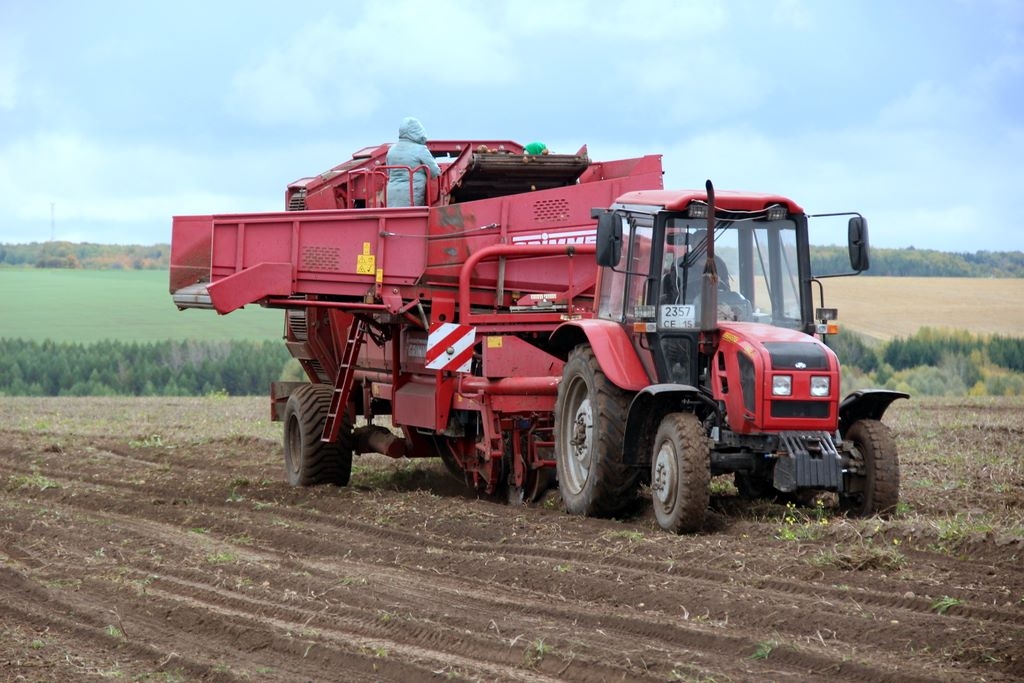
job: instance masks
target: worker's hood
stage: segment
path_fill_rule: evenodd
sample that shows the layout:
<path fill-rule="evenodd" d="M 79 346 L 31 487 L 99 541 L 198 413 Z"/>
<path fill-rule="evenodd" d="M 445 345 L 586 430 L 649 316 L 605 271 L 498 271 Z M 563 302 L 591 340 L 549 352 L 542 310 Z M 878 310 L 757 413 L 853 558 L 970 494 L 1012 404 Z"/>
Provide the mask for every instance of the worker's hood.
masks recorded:
<path fill-rule="evenodd" d="M 411 117 L 405 117 L 402 122 L 399 129 L 399 139 L 404 139 L 419 144 L 425 144 L 427 139 L 425 131 L 423 126 L 418 119 Z"/>

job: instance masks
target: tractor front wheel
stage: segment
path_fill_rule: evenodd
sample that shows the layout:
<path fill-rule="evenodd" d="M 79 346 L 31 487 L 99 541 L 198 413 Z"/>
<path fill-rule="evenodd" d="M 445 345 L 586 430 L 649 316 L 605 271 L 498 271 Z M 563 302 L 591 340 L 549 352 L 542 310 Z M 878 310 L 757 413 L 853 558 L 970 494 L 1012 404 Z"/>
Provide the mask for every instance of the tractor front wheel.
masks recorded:
<path fill-rule="evenodd" d="M 337 443 L 324 443 L 321 439 L 333 392 L 332 388 L 325 385 L 308 384 L 299 387 L 289 396 L 284 413 L 284 454 L 286 478 L 291 486 L 307 486 L 327 483 L 344 486 L 349 483 L 353 457 L 351 420 L 345 416 Z"/>
<path fill-rule="evenodd" d="M 651 496 L 656 518 L 661 528 L 674 533 L 696 532 L 702 526 L 710 498 L 710 452 L 708 443 L 697 417 L 689 413 L 670 413 L 663 418 L 656 433 L 652 455 Z"/>
<path fill-rule="evenodd" d="M 840 509 L 851 516 L 867 516 L 892 512 L 897 505 L 899 497 L 900 473 L 898 456 L 895 442 L 888 427 L 878 420 L 863 419 L 851 424 L 844 437 L 854 445 L 848 468 L 849 472 L 844 477 L 844 491 L 839 497 Z"/>

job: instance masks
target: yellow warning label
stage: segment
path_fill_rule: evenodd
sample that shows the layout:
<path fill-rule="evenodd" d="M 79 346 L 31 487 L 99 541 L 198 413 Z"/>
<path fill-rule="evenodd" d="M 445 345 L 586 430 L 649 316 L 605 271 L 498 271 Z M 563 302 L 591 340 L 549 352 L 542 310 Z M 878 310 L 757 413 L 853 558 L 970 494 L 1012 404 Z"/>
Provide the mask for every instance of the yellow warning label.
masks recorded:
<path fill-rule="evenodd" d="M 503 337 L 497 336 L 487 336 L 487 348 L 502 348 L 503 344 Z"/>
<path fill-rule="evenodd" d="M 378 284 L 383 282 L 383 269 L 377 269 L 376 272 L 375 280 Z"/>
<path fill-rule="evenodd" d="M 369 242 L 364 242 L 363 245 L 363 252 L 361 252 L 365 255 L 370 255 L 371 251 L 371 243 Z"/>
<path fill-rule="evenodd" d="M 357 274 L 374 275 L 376 270 L 375 265 L 375 256 L 372 254 L 362 254 L 357 256 Z"/>

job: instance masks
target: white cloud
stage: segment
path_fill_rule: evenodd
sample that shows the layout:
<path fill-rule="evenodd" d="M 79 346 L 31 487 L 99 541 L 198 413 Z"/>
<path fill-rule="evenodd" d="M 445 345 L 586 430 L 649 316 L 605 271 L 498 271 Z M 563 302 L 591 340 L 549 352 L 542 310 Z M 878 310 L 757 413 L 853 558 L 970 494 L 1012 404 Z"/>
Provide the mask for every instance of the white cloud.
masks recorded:
<path fill-rule="evenodd" d="M 0 228 L 0 241 L 25 241 L 49 238 L 51 217 L 55 218 L 57 238 L 69 239 L 72 234 L 83 240 L 98 241 L 104 233 L 114 241 L 167 242 L 173 215 L 279 210 L 286 181 L 276 181 L 271 167 L 280 158 L 266 152 L 245 152 L 232 155 L 194 154 L 159 145 L 101 144 L 72 133 L 50 133 L 16 141 L 0 149 L 0 206 L 5 206 L 4 223 Z M 253 176 L 266 185 L 246 182 Z"/>
<path fill-rule="evenodd" d="M 499 84 L 512 78 L 517 68 L 510 52 L 515 40 L 501 25 L 488 23 L 475 5 L 442 0 L 428 4 L 407 0 L 396 3 L 368 3 L 365 14 L 346 17 L 355 23 L 340 25 L 331 14 L 302 27 L 283 47 L 271 50 L 260 62 L 244 68 L 233 76 L 227 107 L 235 113 L 264 124 L 291 122 L 317 124 L 336 117 L 345 120 L 365 120 L 380 109 L 384 91 L 401 91 L 428 81 L 436 89 Z"/>
<path fill-rule="evenodd" d="M 968 144 L 931 129 L 868 127 L 780 136 L 769 135 L 749 127 L 718 128 L 659 150 L 664 152 L 665 181 L 667 188 L 701 187 L 705 178 L 712 178 L 717 188 L 772 192 L 789 196 L 811 213 L 860 210 L 872 224 L 872 244 L 894 248 L 911 246 L 957 251 L 1024 249 L 1024 242 L 1013 225 L 1004 218 L 1002 207 L 1024 187 L 1024 127 L 986 145 Z M 811 235 L 822 243 L 841 243 L 845 235 Z"/>
<path fill-rule="evenodd" d="M 776 192 L 790 196 L 810 211 L 861 210 L 871 221 L 875 245 L 927 248 L 1024 248 L 1024 242 L 1001 212 L 1024 188 L 1024 4 L 1017 0 L 941 4 L 912 28 L 900 24 L 915 17 L 906 7 L 773 0 L 599 2 L 586 0 L 395 0 L 365 3 L 312 1 L 297 20 L 279 21 L 260 6 L 209 5 L 207 26 L 233 23 L 235 36 L 225 40 L 212 29 L 197 38 L 182 69 L 167 66 L 181 48 L 142 4 L 115 26 L 86 11 L 73 36 L 35 30 L 47 24 L 44 11 L 0 28 L 0 241 L 10 240 L 14 230 L 49 234 L 51 203 L 55 203 L 58 235 L 166 241 L 174 214 L 280 210 L 286 182 L 329 169 L 363 146 L 391 140 L 401 115 L 420 115 L 433 138 L 541 138 L 555 150 L 572 152 L 585 142 L 596 160 L 662 153 L 668 187 L 701 187 L 708 177 L 720 188 Z M 115 79 L 107 67 L 119 60 L 115 29 L 154 49 L 132 51 L 139 61 Z M 76 63 L 53 57 L 72 40 Z M 877 40 L 870 52 L 859 48 L 867 31 Z"/>
<path fill-rule="evenodd" d="M 0 62 L 0 109 L 13 109 L 16 102 L 16 95 L 17 91 L 16 84 L 16 78 L 13 69 L 10 65 Z"/>
<path fill-rule="evenodd" d="M 15 41 L 10 41 L 10 36 L 4 36 L 0 43 L 0 109 L 13 110 L 17 102 L 19 73 L 18 53 L 15 47 Z"/>
<path fill-rule="evenodd" d="M 878 114 L 878 125 L 888 128 L 893 127 L 918 129 L 923 128 L 933 129 L 937 127 L 958 127 L 983 119 L 987 102 L 955 84 L 935 82 L 930 80 L 920 82 L 902 96 L 883 105 Z"/>
<path fill-rule="evenodd" d="M 772 79 L 755 66 L 737 61 L 726 52 L 697 44 L 684 48 L 659 50 L 635 59 L 626 66 L 619 67 L 620 77 L 626 78 L 628 71 L 632 71 L 632 82 L 639 91 L 636 97 L 658 118 L 658 123 L 670 126 L 712 122 L 746 117 L 762 105 L 772 86 Z"/>
<path fill-rule="evenodd" d="M 801 29 L 809 29 L 815 24 L 806 4 L 801 0 L 780 0 L 771 8 L 769 16 L 773 25 Z"/>

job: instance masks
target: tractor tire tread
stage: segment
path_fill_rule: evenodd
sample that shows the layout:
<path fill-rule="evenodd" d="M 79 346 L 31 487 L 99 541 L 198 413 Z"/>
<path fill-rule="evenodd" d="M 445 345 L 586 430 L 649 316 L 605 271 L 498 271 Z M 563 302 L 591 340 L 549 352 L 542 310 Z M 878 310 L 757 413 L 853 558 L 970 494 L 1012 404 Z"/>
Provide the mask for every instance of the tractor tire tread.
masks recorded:
<path fill-rule="evenodd" d="M 571 370 L 577 366 L 592 378 L 592 402 L 596 417 L 593 431 L 594 447 L 597 456 L 590 472 L 587 484 L 578 499 L 570 502 L 563 496 L 569 513 L 598 517 L 614 517 L 635 506 L 639 499 L 640 469 L 628 466 L 622 462 L 622 446 L 625 426 L 631 395 L 613 384 L 602 371 L 595 355 L 589 346 L 581 346 L 573 350 L 566 365 Z M 559 388 L 559 399 L 556 404 L 556 411 L 563 406 L 561 395 L 563 386 L 567 383 L 563 380 Z"/>
<path fill-rule="evenodd" d="M 849 513 L 861 516 L 892 513 L 899 502 L 900 472 L 896 443 L 889 428 L 879 420 L 871 419 L 861 419 L 850 426 L 844 437 L 856 443 L 865 460 L 866 476 L 872 480 L 867 483 L 868 493 L 863 495 L 859 506 L 841 497 L 841 504 Z"/>

